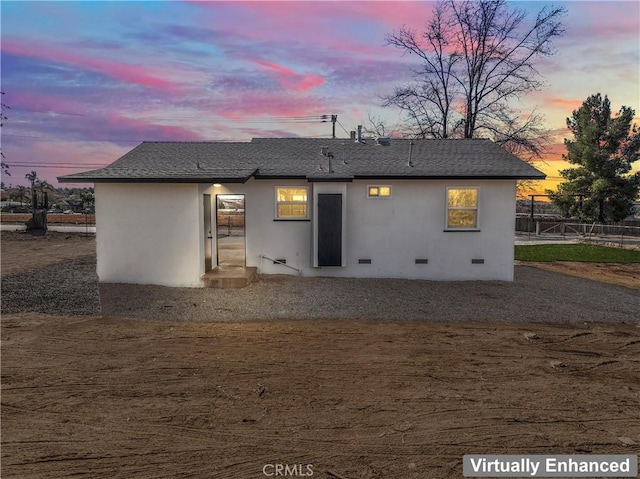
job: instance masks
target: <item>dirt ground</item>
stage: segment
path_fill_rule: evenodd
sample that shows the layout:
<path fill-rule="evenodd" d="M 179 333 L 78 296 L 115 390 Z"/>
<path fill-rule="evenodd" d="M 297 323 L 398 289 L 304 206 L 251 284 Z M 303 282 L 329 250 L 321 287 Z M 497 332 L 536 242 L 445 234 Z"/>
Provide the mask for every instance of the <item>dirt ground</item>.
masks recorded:
<path fill-rule="evenodd" d="M 549 271 L 588 279 L 605 283 L 618 285 L 633 289 L 640 289 L 640 264 L 587 263 L 581 262 L 524 262 L 518 261 L 516 264 L 531 266 Z"/>
<path fill-rule="evenodd" d="M 51 264 L 59 263 L 80 257 L 95 254 L 95 235 L 91 234 L 49 232 L 43 236 L 33 236 L 21 231 L 12 232 L 3 230 L 0 237 L 0 248 L 2 275 L 35 270 Z"/>
<path fill-rule="evenodd" d="M 275 465 L 288 465 L 299 477 L 336 478 L 461 478 L 463 454 L 637 454 L 640 447 L 640 327 L 635 318 L 619 323 L 546 323 L 323 320 L 217 323 L 197 323 L 94 316 L 59 316 L 25 313 L 2 316 L 2 478 L 106 477 L 110 478 L 209 477 L 236 479 L 274 477 Z M 13 238 L 2 233 L 2 275 L 93 253 L 93 240 L 75 235 L 56 234 L 45 240 Z M 49 248 L 40 251 L 31 241 L 48 241 Z"/>

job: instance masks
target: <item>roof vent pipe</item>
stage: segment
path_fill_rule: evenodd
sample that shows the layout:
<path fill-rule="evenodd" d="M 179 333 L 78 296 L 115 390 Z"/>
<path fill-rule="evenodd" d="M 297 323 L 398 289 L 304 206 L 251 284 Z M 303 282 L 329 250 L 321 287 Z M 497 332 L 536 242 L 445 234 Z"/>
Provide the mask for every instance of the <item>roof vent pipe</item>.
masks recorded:
<path fill-rule="evenodd" d="M 350 139 L 354 141 L 356 140 L 356 131 L 352 130 L 350 132 Z"/>
<path fill-rule="evenodd" d="M 362 144 L 366 144 L 366 142 L 362 137 L 362 125 L 358 125 L 357 128 L 357 142 Z"/>
<path fill-rule="evenodd" d="M 412 140 L 410 143 L 409 158 L 408 163 L 408 167 L 412 167 L 414 166 L 413 161 L 413 153 L 414 143 Z"/>

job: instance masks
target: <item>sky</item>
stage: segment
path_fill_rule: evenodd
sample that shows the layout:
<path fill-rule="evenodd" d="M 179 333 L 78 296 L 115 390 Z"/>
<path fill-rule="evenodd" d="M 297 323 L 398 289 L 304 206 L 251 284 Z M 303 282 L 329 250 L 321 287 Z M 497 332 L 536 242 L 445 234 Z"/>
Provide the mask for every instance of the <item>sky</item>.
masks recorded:
<path fill-rule="evenodd" d="M 182 1 L 36 2 L 3 0 L 0 4 L 0 74 L 3 102 L 9 106 L 1 132 L 2 150 L 11 175 L 2 177 L 4 184 L 26 185 L 25 174 L 33 170 L 54 186 L 76 186 L 57 183 L 57 176 L 106 166 L 143 141 L 249 140 L 253 137 L 331 137 L 331 123 L 322 121 L 323 115 L 337 115 L 336 135 L 342 138 L 372 116 L 394 124 L 402 119 L 399 110 L 382 107 L 382 97 L 391 93 L 395 85 L 409 83 L 416 60 L 385 44 L 385 36 L 403 25 L 420 31 L 429 19 L 434 3 L 425 1 L 362 1 L 210 2 Z M 512 6 L 529 11 L 529 22 L 544 6 L 561 5 L 567 9 L 565 35 L 554 42 L 557 54 L 536 63 L 545 86 L 513 105 L 526 113 L 535 110 L 544 116 L 548 128 L 554 131 L 554 142 L 543 161 L 535 164 L 549 176 L 536 190 L 554 189 L 560 179 L 557 170 L 565 168 L 563 138 L 571 138 L 565 120 L 591 94 L 608 95 L 615 113 L 624 105 L 636 110 L 636 122 L 640 124 L 640 1 L 611 1 L 515 2 Z"/>

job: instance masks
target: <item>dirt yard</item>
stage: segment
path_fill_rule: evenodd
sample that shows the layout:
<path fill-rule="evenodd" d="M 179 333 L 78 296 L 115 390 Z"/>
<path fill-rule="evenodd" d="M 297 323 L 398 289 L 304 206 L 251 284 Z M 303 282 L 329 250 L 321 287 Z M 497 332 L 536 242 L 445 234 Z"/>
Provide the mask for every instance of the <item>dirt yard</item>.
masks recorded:
<path fill-rule="evenodd" d="M 0 244 L 2 275 L 35 270 L 53 264 L 60 263 L 84 256 L 95 254 L 95 235 L 91 234 L 87 235 L 75 233 L 48 232 L 45 236 L 33 236 L 21 231 L 12 232 L 2 231 Z"/>
<path fill-rule="evenodd" d="M 579 277 L 610 284 L 618 285 L 637 290 L 640 289 L 640 264 L 622 264 L 600 263 L 568 262 L 563 261 L 561 262 L 516 262 L 516 264 L 527 266 L 531 266 L 553 272 Z"/>
<path fill-rule="evenodd" d="M 388 320 L 382 321 L 338 319 L 216 322 L 206 323 L 135 319 L 118 316 L 59 316 L 27 312 L 2 315 L 2 478 L 60 478 L 65 477 L 142 478 L 175 477 L 250 479 L 272 477 L 277 464 L 287 465 L 301 477 L 336 479 L 375 478 L 461 478 L 463 454 L 637 454 L 640 447 L 640 323 L 633 317 L 617 322 L 528 323 L 503 321 L 461 322 Z M 2 234 L 2 276 L 64 263 L 93 254 L 92 238 L 60 234 L 42 240 Z M 637 299 L 636 290 L 601 284 Z"/>

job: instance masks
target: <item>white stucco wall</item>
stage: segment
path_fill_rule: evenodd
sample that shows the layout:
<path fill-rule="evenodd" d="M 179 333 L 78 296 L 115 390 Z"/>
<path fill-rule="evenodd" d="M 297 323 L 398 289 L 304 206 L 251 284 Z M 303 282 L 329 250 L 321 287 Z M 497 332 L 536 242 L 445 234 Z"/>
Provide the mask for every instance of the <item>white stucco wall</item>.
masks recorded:
<path fill-rule="evenodd" d="M 420 278 L 438 280 L 513 280 L 513 241 L 515 226 L 515 181 L 412 181 L 378 182 L 353 182 L 349 189 L 348 218 L 348 249 L 350 276 L 358 276 Z M 479 187 L 478 231 L 445 231 L 446 205 L 446 189 L 451 186 Z M 367 184 L 383 184 L 392 186 L 392 197 L 388 199 L 366 197 Z M 357 264 L 360 258 L 373 260 L 371 264 Z M 427 259 L 429 264 L 416 264 L 415 259 Z M 485 264 L 472 264 L 472 259 L 483 259 Z M 357 226 L 353 228 L 353 218 Z"/>
<path fill-rule="evenodd" d="M 513 280 L 515 208 L 515 181 L 507 180 L 422 181 L 412 180 L 382 181 L 358 181 L 343 183 L 310 183 L 304 180 L 250 180 L 245 184 L 228 184 L 221 187 L 201 184 L 96 184 L 96 203 L 98 274 L 101 282 L 121 282 L 193 287 L 201 286 L 200 278 L 204 271 L 204 245 L 203 194 L 211 194 L 212 213 L 215 217 L 215 194 L 245 194 L 246 265 L 258 267 L 262 274 L 298 274 L 294 270 L 262 258 L 286 259 L 288 265 L 300 269 L 305 276 L 388 277 L 440 280 Z M 316 198 L 318 193 L 342 192 L 345 218 L 343 232 L 343 267 L 314 268 L 314 231 L 313 204 L 309 205 L 311 219 L 303 221 L 275 221 L 275 190 L 277 186 L 309 186 L 309 199 Z M 446 190 L 448 186 L 475 187 L 479 189 L 478 232 L 445 232 Z M 367 185 L 389 185 L 392 189 L 391 199 L 367 198 Z M 427 259 L 429 264 L 415 264 L 415 259 Z M 360 259 L 370 259 L 372 264 L 359 264 Z M 471 264 L 474 259 L 484 260 L 484 264 Z M 215 231 L 213 263 L 215 268 Z"/>
<path fill-rule="evenodd" d="M 200 194 L 245 194 L 246 234 L 246 262 L 248 266 L 257 266 L 263 274 L 297 274 L 293 270 L 261 258 L 262 254 L 274 259 L 285 258 L 288 265 L 301 269 L 305 276 L 389 277 L 441 280 L 502 280 L 509 281 L 513 279 L 513 242 L 515 223 L 515 181 L 509 180 L 418 181 L 414 180 L 382 181 L 355 181 L 351 183 L 309 183 L 303 180 L 294 181 L 260 180 L 251 179 L 245 185 L 225 185 L 220 188 L 200 188 Z M 343 267 L 313 268 L 313 217 L 308 221 L 274 221 L 275 186 L 310 186 L 310 198 L 316 197 L 318 192 L 345 192 L 345 219 Z M 479 231 L 467 232 L 445 232 L 446 190 L 448 186 L 473 186 L 479 188 Z M 367 198 L 367 186 L 376 184 L 392 186 L 392 198 Z M 428 264 L 414 264 L 417 258 L 428 260 Z M 359 264 L 359 259 L 370 259 L 372 264 Z M 472 264 L 472 259 L 483 259 L 485 264 Z"/>
<path fill-rule="evenodd" d="M 196 184 L 125 184 L 97 183 L 95 187 L 97 240 L 97 273 L 101 282 L 134 283 L 189 287 L 200 286 L 200 276 L 204 268 L 202 232 L 202 201 Z"/>
<path fill-rule="evenodd" d="M 305 181 L 279 180 L 258 180 L 252 179 L 244 184 L 226 184 L 219 187 L 210 186 L 205 188 L 201 188 L 201 194 L 210 193 L 215 206 L 215 196 L 219 194 L 245 194 L 245 221 L 246 265 L 259 267 L 261 273 L 270 274 L 276 273 L 291 274 L 297 274 L 295 270 L 279 265 L 275 265 L 270 261 L 261 258 L 262 254 L 274 259 L 286 258 L 288 264 L 296 268 L 310 270 L 312 262 L 311 220 L 299 221 L 274 221 L 275 213 L 275 186 L 300 186 L 309 187 L 309 199 L 313 194 L 313 189 L 311 184 Z"/>

